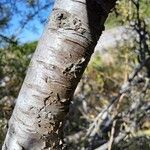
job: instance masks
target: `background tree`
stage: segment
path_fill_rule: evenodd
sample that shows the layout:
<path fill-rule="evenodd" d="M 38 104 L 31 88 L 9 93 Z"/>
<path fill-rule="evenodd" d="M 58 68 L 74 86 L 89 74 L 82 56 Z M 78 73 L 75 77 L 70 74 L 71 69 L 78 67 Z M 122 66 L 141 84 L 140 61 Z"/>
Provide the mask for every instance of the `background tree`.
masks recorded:
<path fill-rule="evenodd" d="M 53 0 L 25 0 L 21 1 L 13 0 L 12 1 L 6 0 L 1 0 L 0 5 L 0 44 L 6 45 L 6 43 L 13 43 L 20 42 L 20 40 L 22 32 L 25 32 L 26 28 L 29 30 L 34 30 L 35 32 L 37 27 L 33 24 L 35 23 L 38 25 L 40 25 L 40 23 L 44 23 L 48 14 L 48 10 L 49 12 L 51 8 L 51 4 L 52 6 L 54 2 Z M 36 22 L 34 21 L 37 20 Z"/>

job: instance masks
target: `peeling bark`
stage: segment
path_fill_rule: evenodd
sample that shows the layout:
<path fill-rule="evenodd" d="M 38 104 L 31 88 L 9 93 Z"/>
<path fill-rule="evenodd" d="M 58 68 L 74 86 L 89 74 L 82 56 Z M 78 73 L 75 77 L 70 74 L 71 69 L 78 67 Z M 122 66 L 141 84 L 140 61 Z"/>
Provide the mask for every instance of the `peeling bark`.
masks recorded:
<path fill-rule="evenodd" d="M 115 0 L 61 0 L 57 0 L 53 9 L 52 13 L 49 18 L 43 34 L 39 42 L 28 69 L 27 74 L 19 94 L 16 105 L 9 123 L 9 127 L 2 150 L 30 150 L 63 149 L 61 140 L 63 135 L 62 130 L 63 121 L 69 110 L 69 105 L 77 85 L 90 59 L 100 35 L 104 29 L 104 23 L 110 10 L 115 4 Z"/>

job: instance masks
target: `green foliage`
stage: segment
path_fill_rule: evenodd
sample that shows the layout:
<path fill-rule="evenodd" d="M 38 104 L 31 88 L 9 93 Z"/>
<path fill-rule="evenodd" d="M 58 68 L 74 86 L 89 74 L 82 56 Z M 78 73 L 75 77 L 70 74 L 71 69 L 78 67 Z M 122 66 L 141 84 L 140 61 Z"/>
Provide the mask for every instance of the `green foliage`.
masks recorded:
<path fill-rule="evenodd" d="M 30 33 L 36 31 L 39 26 L 43 26 L 43 24 L 46 20 L 50 9 L 51 9 L 51 5 L 53 5 L 54 1 L 52 0 L 24 0 L 18 1 L 16 2 L 15 0 L 9 1 L 11 0 L 0 0 L 0 44 L 1 44 L 0 48 L 6 46 L 6 44 L 10 43 L 19 42 L 25 42 L 26 40 L 26 32 L 25 32 L 28 27 Z M 23 40 L 22 36 L 25 37 L 24 39 Z"/>
<path fill-rule="evenodd" d="M 106 22 L 106 28 L 110 28 L 118 26 L 123 24 L 127 24 L 129 20 L 130 21 L 131 21 L 135 19 L 135 15 L 136 11 L 135 7 L 131 1 L 132 0 L 118 0 L 117 3 L 115 10 L 115 11 L 112 12 L 109 16 Z M 141 16 L 146 19 L 149 18 L 150 11 L 149 7 L 150 9 L 150 1 L 148 0 L 139 0 L 140 4 L 140 16 Z"/>
<path fill-rule="evenodd" d="M 6 6 L 2 6 L 1 2 L 0 4 L 0 29 L 2 29 L 7 26 L 9 21 L 10 21 L 10 11 Z"/>
<path fill-rule="evenodd" d="M 100 94 L 114 93 L 113 92 L 117 91 L 120 86 L 126 79 L 129 73 L 136 62 L 136 56 L 133 50 L 134 47 L 133 47 L 129 49 L 126 44 L 124 47 L 120 48 L 119 52 L 118 49 L 110 49 L 109 52 L 104 52 L 102 56 L 98 55 L 92 59 L 86 71 L 86 73 L 91 79 L 95 81 L 97 85 L 99 85 L 100 89 L 99 87 L 100 92 L 104 92 Z"/>
<path fill-rule="evenodd" d="M 34 50 L 35 50 L 36 42 L 32 42 L 34 43 L 29 43 L 22 45 L 11 45 L 6 48 L 1 49 L 0 52 L 0 80 L 2 83 L 2 85 L 0 86 L 1 96 L 0 94 L 0 99 L 1 99 L 5 96 L 9 96 L 16 97 L 21 84 L 25 75 L 26 70 L 29 63 L 29 61 Z"/>

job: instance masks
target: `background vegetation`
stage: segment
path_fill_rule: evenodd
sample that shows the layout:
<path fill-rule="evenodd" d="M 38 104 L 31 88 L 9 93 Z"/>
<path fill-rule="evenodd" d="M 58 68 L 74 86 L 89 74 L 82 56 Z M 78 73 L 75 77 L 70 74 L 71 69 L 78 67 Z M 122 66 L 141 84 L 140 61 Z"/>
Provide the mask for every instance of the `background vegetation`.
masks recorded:
<path fill-rule="evenodd" d="M 114 12 L 109 17 L 106 23 L 106 29 L 125 25 L 130 27 L 137 35 L 137 37 L 130 46 L 129 41 L 125 41 L 123 46 L 118 48 L 116 47 L 104 51 L 102 56 L 98 53 L 92 58 L 90 63 L 84 74 L 75 94 L 74 100 L 70 107 L 71 119 L 69 115 L 67 117 L 64 129 L 65 133 L 64 139 L 67 144 L 67 149 L 84 150 L 92 150 L 96 149 L 103 150 L 107 149 L 120 150 L 150 150 L 150 86 L 149 82 L 150 72 L 149 58 L 150 52 L 150 42 L 149 40 L 150 34 L 148 22 L 150 11 L 150 0 L 119 0 Z M 22 44 L 17 37 L 20 33 L 16 35 L 12 32 L 11 36 L 6 36 L 3 30 L 7 30 L 11 20 L 12 15 L 19 11 L 14 3 L 8 3 L 9 5 L 3 5 L 4 1 L 0 2 L 0 37 L 1 41 L 0 52 L 0 145 L 1 147 L 7 128 L 8 120 L 14 107 L 17 96 L 26 73 L 27 67 L 34 51 L 36 47 L 37 41 Z M 28 8 L 33 15 L 26 14 L 26 20 L 23 27 L 20 23 L 21 30 L 37 15 L 45 8 L 50 7 L 49 1 L 45 1 L 40 9 L 36 0 L 31 0 L 22 2 L 28 5 Z M 42 15 L 41 23 L 46 19 Z"/>

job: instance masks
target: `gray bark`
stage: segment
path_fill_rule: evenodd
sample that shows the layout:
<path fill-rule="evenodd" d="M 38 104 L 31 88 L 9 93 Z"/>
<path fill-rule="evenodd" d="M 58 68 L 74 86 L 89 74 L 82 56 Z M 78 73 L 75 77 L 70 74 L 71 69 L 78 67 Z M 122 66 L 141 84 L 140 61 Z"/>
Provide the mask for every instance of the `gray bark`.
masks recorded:
<path fill-rule="evenodd" d="M 31 150 L 54 149 L 62 149 L 61 140 L 63 135 L 62 130 L 63 121 L 69 109 L 69 105 L 76 87 L 87 65 L 94 50 L 94 48 L 104 27 L 104 23 L 111 8 L 114 7 L 116 0 L 100 0 L 100 4 L 97 4 L 96 1 L 90 0 L 57 0 L 54 7 L 43 34 L 39 42 L 28 69 L 27 74 L 19 94 L 14 111 L 9 122 L 9 127 L 2 150 Z"/>

